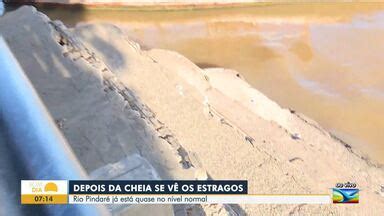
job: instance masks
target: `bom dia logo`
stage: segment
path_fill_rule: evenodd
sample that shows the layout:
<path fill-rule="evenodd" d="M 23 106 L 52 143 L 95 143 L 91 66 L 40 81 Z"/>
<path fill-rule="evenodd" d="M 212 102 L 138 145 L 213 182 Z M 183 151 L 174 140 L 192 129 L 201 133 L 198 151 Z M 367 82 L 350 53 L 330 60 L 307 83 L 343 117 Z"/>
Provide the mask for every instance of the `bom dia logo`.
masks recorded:
<path fill-rule="evenodd" d="M 51 181 L 43 180 L 21 180 L 21 203 L 24 204 L 65 204 L 68 202 L 68 198 L 67 181 L 61 180 L 49 180 Z"/>
<path fill-rule="evenodd" d="M 357 188 L 355 183 L 346 182 L 348 183 L 337 183 L 335 188 L 332 189 L 333 193 L 332 192 L 332 197 L 333 203 L 351 203 L 349 204 L 359 203 L 359 189 Z"/>
<path fill-rule="evenodd" d="M 32 192 L 36 193 L 47 192 L 57 192 L 58 190 L 58 185 L 53 182 L 49 182 L 45 184 L 43 188 L 42 186 L 44 185 L 42 183 L 38 184 L 35 185 L 31 184 L 32 188 Z"/>

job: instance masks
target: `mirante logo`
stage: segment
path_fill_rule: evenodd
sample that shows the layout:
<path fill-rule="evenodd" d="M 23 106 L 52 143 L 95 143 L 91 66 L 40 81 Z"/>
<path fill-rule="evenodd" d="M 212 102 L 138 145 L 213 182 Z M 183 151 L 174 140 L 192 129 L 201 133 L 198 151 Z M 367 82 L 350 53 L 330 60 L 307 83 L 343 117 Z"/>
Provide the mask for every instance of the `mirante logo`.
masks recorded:
<path fill-rule="evenodd" d="M 340 183 L 336 184 L 336 188 L 333 188 L 333 193 L 332 197 L 333 203 L 359 203 L 359 189 L 357 188 L 355 183 L 346 182 L 348 183 Z"/>

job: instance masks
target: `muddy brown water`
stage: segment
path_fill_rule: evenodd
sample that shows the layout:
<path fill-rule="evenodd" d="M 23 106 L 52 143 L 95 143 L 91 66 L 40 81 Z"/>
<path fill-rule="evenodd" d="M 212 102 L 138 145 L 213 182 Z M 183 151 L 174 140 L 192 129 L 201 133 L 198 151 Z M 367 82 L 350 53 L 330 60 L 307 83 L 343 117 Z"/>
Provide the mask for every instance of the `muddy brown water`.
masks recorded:
<path fill-rule="evenodd" d="M 129 37 L 148 48 L 161 48 L 174 50 L 186 56 L 201 67 L 223 67 L 235 69 L 241 73 L 250 84 L 284 107 L 293 109 L 306 115 L 320 123 L 325 128 L 377 161 L 384 164 L 384 3 L 330 3 L 326 4 L 263 4 L 232 8 L 193 10 L 151 10 L 136 8 L 88 8 L 80 7 L 70 8 L 38 7 L 52 19 L 59 19 L 71 27 L 81 22 L 109 22 L 120 26 Z"/>

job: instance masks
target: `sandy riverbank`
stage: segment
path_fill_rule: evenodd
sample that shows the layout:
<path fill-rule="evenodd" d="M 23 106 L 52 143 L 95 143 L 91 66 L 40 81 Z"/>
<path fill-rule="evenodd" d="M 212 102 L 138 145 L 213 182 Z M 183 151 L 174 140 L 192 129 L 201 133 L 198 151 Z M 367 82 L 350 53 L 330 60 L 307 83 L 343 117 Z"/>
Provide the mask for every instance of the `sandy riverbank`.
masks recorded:
<path fill-rule="evenodd" d="M 23 7 L 0 18 L 0 31 L 12 50 L 84 167 L 95 178 L 111 178 L 144 179 L 248 179 L 250 193 L 265 194 L 276 193 L 305 194 L 309 193 L 318 194 L 329 193 L 329 189 L 338 182 L 355 181 L 361 190 L 361 204 L 352 206 L 318 205 L 260 205 L 183 207 L 175 210 L 182 212 L 188 207 L 191 211 L 203 211 L 207 213 L 228 214 L 232 211 L 249 215 L 272 214 L 305 214 L 318 213 L 342 215 L 379 215 L 384 206 L 383 194 L 384 174 L 383 168 L 363 157 L 347 144 L 335 139 L 315 122 L 300 114 L 284 109 L 250 86 L 234 71 L 219 68 L 203 70 L 181 55 L 172 51 L 153 49 L 145 51 L 137 44 L 128 39 L 116 26 L 108 24 L 80 25 L 70 30 L 59 22 L 53 22 L 30 7 Z M 142 164 L 140 169 L 128 170 L 133 161 Z M 171 211 L 168 207 L 164 207 L 164 216 Z"/>
<path fill-rule="evenodd" d="M 329 3 L 315 4 L 303 3 L 301 4 L 291 4 L 249 5 L 242 7 L 186 10 L 180 8 L 176 10 L 151 10 L 151 7 L 82 7 L 74 5 L 62 6 L 50 6 L 36 5 L 38 9 L 54 20 L 60 20 L 68 27 L 74 27 L 79 23 L 112 23 L 120 28 L 128 38 L 140 44 L 143 49 L 158 48 L 176 51 L 186 57 L 201 68 L 216 67 L 230 68 L 239 72 L 249 84 L 283 107 L 299 111 L 310 117 L 337 136 L 344 140 L 353 147 L 362 151 L 380 163 L 384 163 L 384 145 L 382 145 L 384 124 L 384 116 L 379 115 L 384 108 L 383 91 L 384 74 L 380 72 L 384 67 L 384 63 L 379 60 L 384 56 L 380 50 L 384 44 L 380 39 L 384 34 L 380 21 L 384 10 L 383 3 Z M 6 7 L 9 11 L 17 7 Z"/>

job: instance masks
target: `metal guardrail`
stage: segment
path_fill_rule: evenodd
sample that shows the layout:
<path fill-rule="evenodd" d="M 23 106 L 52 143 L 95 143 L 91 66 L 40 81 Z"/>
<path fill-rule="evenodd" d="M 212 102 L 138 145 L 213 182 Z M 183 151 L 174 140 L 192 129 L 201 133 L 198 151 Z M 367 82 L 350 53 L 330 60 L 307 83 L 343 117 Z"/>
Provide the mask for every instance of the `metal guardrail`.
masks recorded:
<path fill-rule="evenodd" d="M 36 92 L 2 37 L 0 37 L 0 146 L 0 163 L 8 157 L 8 165 L 2 171 L 15 173 L 8 173 L 8 178 L 0 182 L 0 190 L 0 194 L 8 194 L 20 192 L 20 178 L 24 178 L 44 180 L 54 180 L 87 179 L 87 175 L 80 164 L 66 141 L 57 128 Z M 90 205 L 47 205 L 41 207 L 41 211 L 48 215 L 109 215 L 108 211 L 102 206 Z M 12 205 L 15 209 L 5 209 L 5 211 L 14 212 L 25 214 L 25 207 L 20 205 L 20 193 L 15 195 L 19 203 Z M 15 167 L 10 170 L 9 166 Z M 33 213 L 34 209 L 28 212 Z"/>

